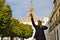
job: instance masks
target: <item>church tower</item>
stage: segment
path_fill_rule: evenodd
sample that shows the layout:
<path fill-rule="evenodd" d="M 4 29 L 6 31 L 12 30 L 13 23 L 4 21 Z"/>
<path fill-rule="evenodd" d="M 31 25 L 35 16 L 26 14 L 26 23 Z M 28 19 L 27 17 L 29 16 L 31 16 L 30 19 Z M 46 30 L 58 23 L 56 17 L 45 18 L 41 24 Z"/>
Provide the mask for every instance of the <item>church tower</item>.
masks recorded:
<path fill-rule="evenodd" d="M 31 21 L 30 13 L 31 14 L 32 14 L 35 21 L 37 20 L 34 10 L 34 7 L 31 0 L 30 8 L 29 12 L 27 16 L 27 20 Z"/>
<path fill-rule="evenodd" d="M 37 19 L 34 11 L 34 7 L 32 1 L 31 2 L 29 12 L 28 11 L 26 19 L 20 19 L 20 22 L 31 22 L 31 18 L 30 14 L 32 14 L 35 22 L 37 22 Z"/>

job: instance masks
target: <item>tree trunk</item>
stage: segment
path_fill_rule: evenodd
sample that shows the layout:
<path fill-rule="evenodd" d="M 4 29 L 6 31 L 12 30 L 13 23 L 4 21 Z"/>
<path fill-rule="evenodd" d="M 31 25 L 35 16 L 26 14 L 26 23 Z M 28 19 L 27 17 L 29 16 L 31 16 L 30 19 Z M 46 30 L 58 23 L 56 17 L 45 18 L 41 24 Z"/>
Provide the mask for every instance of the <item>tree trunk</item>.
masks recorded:
<path fill-rule="evenodd" d="M 13 37 L 10 37 L 10 40 L 13 40 Z"/>
<path fill-rule="evenodd" d="M 21 38 L 21 40 L 24 40 L 24 38 Z"/>
<path fill-rule="evenodd" d="M 3 37 L 1 37 L 1 40 L 3 40 Z"/>

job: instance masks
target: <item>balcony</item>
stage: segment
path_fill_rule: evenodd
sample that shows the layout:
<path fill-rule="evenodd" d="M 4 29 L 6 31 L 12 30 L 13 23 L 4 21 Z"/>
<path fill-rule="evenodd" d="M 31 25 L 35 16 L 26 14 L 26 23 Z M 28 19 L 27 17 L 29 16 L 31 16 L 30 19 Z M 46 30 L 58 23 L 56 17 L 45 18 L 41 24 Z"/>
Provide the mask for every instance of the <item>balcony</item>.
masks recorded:
<path fill-rule="evenodd" d="M 50 32 L 56 27 L 60 24 L 60 17 L 57 17 L 55 21 L 53 22 L 55 23 L 51 22 L 48 24 L 50 25 L 49 32 Z"/>
<path fill-rule="evenodd" d="M 51 22 L 49 25 L 50 25 L 49 32 L 51 32 L 54 28 L 54 23 Z"/>

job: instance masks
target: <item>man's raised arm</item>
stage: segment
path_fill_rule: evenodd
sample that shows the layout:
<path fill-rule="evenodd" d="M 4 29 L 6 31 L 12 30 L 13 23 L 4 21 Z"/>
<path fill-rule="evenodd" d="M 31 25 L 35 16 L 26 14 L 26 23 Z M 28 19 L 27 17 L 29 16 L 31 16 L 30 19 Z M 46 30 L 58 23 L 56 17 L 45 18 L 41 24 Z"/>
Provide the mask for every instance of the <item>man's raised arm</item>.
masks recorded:
<path fill-rule="evenodd" d="M 32 23 L 35 28 L 36 26 L 34 22 L 33 16 L 34 15 L 30 14 Z"/>

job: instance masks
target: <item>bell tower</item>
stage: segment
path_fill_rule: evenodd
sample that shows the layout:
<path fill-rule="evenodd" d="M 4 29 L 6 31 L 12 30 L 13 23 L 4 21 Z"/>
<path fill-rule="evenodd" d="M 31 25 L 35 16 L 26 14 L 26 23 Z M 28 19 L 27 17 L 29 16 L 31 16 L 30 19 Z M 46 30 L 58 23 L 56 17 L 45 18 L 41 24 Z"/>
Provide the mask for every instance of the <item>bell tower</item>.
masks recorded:
<path fill-rule="evenodd" d="M 32 14 L 35 21 L 37 19 L 35 14 L 34 9 L 33 2 L 31 0 L 30 9 L 27 16 L 28 18 L 27 19 L 31 21 L 30 13 L 31 14 Z"/>

